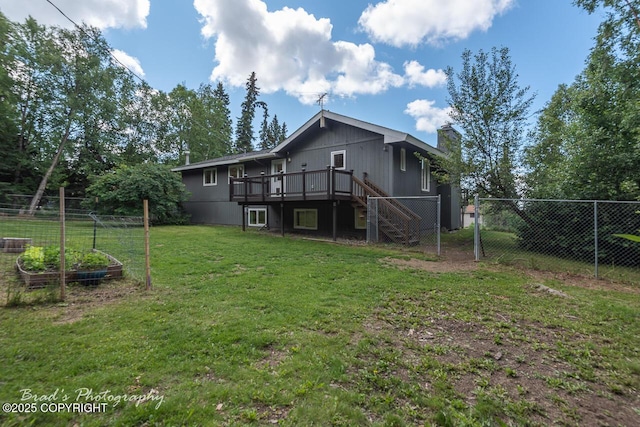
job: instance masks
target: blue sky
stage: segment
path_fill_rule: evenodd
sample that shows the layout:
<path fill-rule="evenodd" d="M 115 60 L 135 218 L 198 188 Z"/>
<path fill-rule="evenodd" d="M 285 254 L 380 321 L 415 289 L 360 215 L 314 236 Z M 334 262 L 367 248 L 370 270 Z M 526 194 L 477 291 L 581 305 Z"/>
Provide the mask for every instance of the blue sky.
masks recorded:
<path fill-rule="evenodd" d="M 325 109 L 409 133 L 429 143 L 435 143 L 435 130 L 446 121 L 447 93 L 443 70 L 450 66 L 457 70 L 461 68 L 461 55 L 464 49 L 489 51 L 493 47 L 508 47 L 522 86 L 528 86 L 537 94 L 534 110 L 541 109 L 561 83 L 570 84 L 583 69 L 601 16 L 592 16 L 565 0 L 330 0 L 50 0 L 72 19 L 99 27 L 119 58 L 155 88 L 168 91 L 180 83 L 195 89 L 202 83 L 223 81 L 231 97 L 232 118 L 236 118 L 245 93 L 244 84 L 251 71 L 256 71 L 262 98 L 292 132 L 320 110 L 316 101 L 321 93 L 328 93 Z M 43 24 L 69 26 L 69 22 L 46 0 L 0 0 L 0 10 L 10 19 L 21 22 L 29 14 Z"/>

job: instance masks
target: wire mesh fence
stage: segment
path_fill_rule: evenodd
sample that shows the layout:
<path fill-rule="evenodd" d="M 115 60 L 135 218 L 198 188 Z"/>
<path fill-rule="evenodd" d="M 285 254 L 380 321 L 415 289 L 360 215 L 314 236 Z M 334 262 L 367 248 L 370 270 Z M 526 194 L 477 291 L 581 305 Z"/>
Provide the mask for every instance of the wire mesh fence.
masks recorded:
<path fill-rule="evenodd" d="M 592 274 L 596 277 L 608 277 L 640 282 L 640 243 L 627 239 L 625 235 L 640 235 L 640 202 L 510 199 L 491 199 L 477 198 L 475 205 L 475 260 L 490 259 L 499 259 L 504 262 L 522 264 L 535 268 Z"/>
<path fill-rule="evenodd" d="M 98 215 L 83 209 L 79 199 L 65 198 L 65 210 L 64 221 L 59 209 L 60 201 L 58 197 L 47 197 L 31 215 L 28 211 L 30 196 L 5 197 L 5 202 L 0 204 L 0 285 L 9 290 L 29 290 L 59 285 L 60 273 L 60 246 L 65 247 L 65 279 L 70 282 L 76 281 L 94 284 L 100 279 L 125 277 L 137 282 L 143 282 L 145 277 L 145 258 L 144 225 L 142 217 L 122 217 Z M 109 261 L 103 277 L 83 278 L 74 271 L 91 258 Z M 31 265 L 25 265 L 24 261 L 41 260 L 43 264 Z M 85 255 L 90 253 L 102 256 Z"/>
<path fill-rule="evenodd" d="M 406 246 L 420 246 L 426 252 L 440 253 L 440 196 L 427 196 L 425 197 L 369 197 L 367 212 L 367 242 Z"/>

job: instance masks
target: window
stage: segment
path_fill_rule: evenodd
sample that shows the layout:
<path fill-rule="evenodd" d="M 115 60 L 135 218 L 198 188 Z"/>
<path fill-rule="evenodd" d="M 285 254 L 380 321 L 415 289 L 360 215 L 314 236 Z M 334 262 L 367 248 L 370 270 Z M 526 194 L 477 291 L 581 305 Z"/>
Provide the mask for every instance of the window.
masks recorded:
<path fill-rule="evenodd" d="M 244 175 L 244 165 L 239 165 L 235 166 L 229 166 L 229 182 L 231 181 L 230 178 L 242 178 Z"/>
<path fill-rule="evenodd" d="M 304 229 L 317 230 L 317 209 L 294 209 L 294 229 Z"/>
<path fill-rule="evenodd" d="M 421 181 L 422 191 L 430 191 L 430 165 L 428 159 L 422 159 L 422 168 Z"/>
<path fill-rule="evenodd" d="M 400 170 L 402 171 L 406 171 L 406 150 L 405 148 L 401 148 L 400 151 Z"/>
<path fill-rule="evenodd" d="M 254 227 L 261 227 L 266 225 L 267 212 L 265 208 L 248 208 L 248 225 Z"/>
<path fill-rule="evenodd" d="M 345 169 L 346 167 L 346 150 L 339 150 L 341 151 L 337 151 L 331 152 L 331 166 L 335 168 L 336 169 Z"/>
<path fill-rule="evenodd" d="M 206 186 L 210 186 L 217 185 L 217 171 L 216 167 L 211 169 L 205 169 L 203 172 L 203 185 Z"/>
<path fill-rule="evenodd" d="M 354 223 L 355 225 L 355 229 L 366 229 L 367 227 L 367 210 L 364 208 L 359 207 L 354 209 L 355 213 L 355 219 Z"/>

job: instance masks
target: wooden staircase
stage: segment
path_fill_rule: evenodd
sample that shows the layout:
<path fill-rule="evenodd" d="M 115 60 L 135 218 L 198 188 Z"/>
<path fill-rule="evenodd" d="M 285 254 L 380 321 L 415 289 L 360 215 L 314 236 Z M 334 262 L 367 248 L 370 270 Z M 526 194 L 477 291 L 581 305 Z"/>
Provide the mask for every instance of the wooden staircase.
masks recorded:
<path fill-rule="evenodd" d="M 409 246 L 420 244 L 420 224 L 421 218 L 411 210 L 397 200 L 389 198 L 390 196 L 368 178 L 366 173 L 362 181 L 352 175 L 353 187 L 352 198 L 354 206 L 363 207 L 366 211 L 368 207 L 367 197 L 382 197 L 382 199 L 378 199 L 378 230 L 388 241 Z"/>

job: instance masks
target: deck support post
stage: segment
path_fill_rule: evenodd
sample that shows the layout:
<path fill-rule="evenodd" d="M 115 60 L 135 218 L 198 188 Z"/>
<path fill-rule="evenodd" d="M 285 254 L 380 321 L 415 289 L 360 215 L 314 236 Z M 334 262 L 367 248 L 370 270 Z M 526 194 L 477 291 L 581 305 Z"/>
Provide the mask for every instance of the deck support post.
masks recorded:
<path fill-rule="evenodd" d="M 333 240 L 334 242 L 337 241 L 337 203 L 335 200 L 333 203 L 333 229 Z"/>
<path fill-rule="evenodd" d="M 246 205 L 243 204 L 242 207 L 242 230 L 243 232 L 246 231 Z"/>
<path fill-rule="evenodd" d="M 284 203 L 281 203 L 280 206 L 280 212 L 281 230 L 281 234 L 283 238 L 285 235 L 285 230 L 284 225 L 285 227 L 284 214 Z"/>

